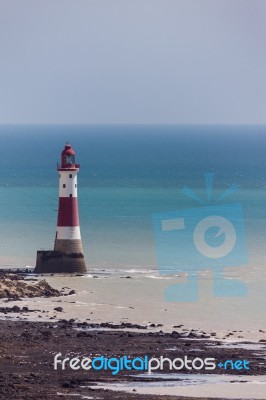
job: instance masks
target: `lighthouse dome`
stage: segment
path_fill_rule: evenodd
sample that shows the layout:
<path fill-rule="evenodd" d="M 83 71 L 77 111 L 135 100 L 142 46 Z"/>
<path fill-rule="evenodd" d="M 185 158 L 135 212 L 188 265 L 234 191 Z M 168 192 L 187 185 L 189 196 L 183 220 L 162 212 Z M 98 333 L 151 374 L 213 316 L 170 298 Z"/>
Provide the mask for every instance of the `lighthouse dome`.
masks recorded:
<path fill-rule="evenodd" d="M 74 151 L 69 143 L 66 143 L 65 147 L 61 154 L 62 156 L 67 155 L 65 156 L 70 155 L 75 155 L 75 151 Z"/>
<path fill-rule="evenodd" d="M 80 166 L 76 164 L 75 159 L 75 152 L 69 143 L 66 143 L 65 147 L 61 154 L 61 163 L 60 168 L 76 168 Z"/>

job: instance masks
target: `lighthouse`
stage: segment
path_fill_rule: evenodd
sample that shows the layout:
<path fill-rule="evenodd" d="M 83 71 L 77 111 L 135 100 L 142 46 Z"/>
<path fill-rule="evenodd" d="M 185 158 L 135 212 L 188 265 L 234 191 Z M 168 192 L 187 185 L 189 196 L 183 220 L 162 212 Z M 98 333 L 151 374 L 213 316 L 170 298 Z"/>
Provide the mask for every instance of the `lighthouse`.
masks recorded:
<path fill-rule="evenodd" d="M 54 250 L 37 251 L 37 257 L 35 271 L 37 273 L 85 273 L 86 269 L 80 232 L 78 205 L 77 175 L 81 166 L 75 162 L 75 152 L 70 144 L 66 143 L 65 147 L 61 154 L 61 161 L 57 166 L 57 170 L 59 174 L 59 193 L 58 210 L 57 225 L 54 246 Z"/>
<path fill-rule="evenodd" d="M 79 253 L 83 253 L 83 251 L 80 232 L 78 206 L 77 183 L 77 173 L 78 175 L 80 165 L 75 163 L 75 153 L 71 146 L 67 143 L 61 154 L 61 164 L 57 164 L 57 170 L 59 173 L 59 196 L 58 213 L 57 228 L 54 247 L 54 251 L 59 251 L 68 254 Z"/>

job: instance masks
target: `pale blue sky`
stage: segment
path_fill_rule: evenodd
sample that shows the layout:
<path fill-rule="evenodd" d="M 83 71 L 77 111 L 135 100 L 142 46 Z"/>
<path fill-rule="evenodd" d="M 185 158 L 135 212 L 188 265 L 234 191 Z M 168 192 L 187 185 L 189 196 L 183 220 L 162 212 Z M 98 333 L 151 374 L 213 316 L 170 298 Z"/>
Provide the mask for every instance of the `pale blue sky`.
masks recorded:
<path fill-rule="evenodd" d="M 262 0 L 0 0 L 0 123 L 266 123 L 266 1 Z"/>

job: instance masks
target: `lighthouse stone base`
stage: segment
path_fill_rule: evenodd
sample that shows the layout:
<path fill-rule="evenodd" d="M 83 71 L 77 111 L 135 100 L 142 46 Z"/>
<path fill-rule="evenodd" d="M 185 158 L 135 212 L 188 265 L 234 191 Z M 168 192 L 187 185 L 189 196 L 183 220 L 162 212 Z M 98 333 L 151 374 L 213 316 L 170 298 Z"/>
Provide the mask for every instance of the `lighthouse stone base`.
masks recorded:
<path fill-rule="evenodd" d="M 86 274 L 86 268 L 84 256 L 82 253 L 72 253 L 68 254 L 60 251 L 53 251 L 49 250 L 47 251 L 37 251 L 36 266 L 34 270 L 35 273 L 77 273 Z"/>

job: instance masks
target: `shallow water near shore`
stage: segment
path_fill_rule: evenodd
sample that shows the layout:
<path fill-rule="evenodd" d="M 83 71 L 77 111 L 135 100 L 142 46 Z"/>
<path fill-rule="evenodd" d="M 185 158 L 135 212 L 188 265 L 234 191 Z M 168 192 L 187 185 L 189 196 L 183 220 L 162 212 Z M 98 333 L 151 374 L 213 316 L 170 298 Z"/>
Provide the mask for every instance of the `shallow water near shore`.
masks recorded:
<path fill-rule="evenodd" d="M 236 399 L 249 400 L 254 399 L 265 400 L 266 380 L 265 376 L 238 376 L 215 375 L 185 374 L 153 374 L 152 377 L 159 380 L 154 382 L 105 384 L 97 383 L 99 388 L 123 392 L 133 392 L 140 394 L 149 394 L 171 396 L 190 396 L 203 398 L 204 397 Z"/>
<path fill-rule="evenodd" d="M 216 333 L 217 337 L 226 339 L 231 342 L 235 340 L 240 341 L 247 340 L 256 341 L 264 338 L 266 329 L 265 319 L 257 318 L 263 312 L 262 305 L 252 304 L 248 298 L 234 300 L 214 298 L 210 302 L 211 292 L 210 280 L 207 273 L 201 277 L 200 282 L 201 291 L 203 295 L 199 302 L 191 303 L 180 303 L 164 302 L 163 291 L 172 281 L 176 283 L 184 281 L 185 277 L 161 277 L 156 270 L 131 270 L 114 270 L 102 271 L 96 270 L 84 276 L 75 276 L 53 275 L 38 276 L 38 279 L 46 279 L 51 286 L 58 289 L 65 288 L 74 289 L 76 294 L 54 298 L 40 298 L 22 299 L 18 302 L 9 301 L 7 305 L 19 304 L 19 306 L 27 306 L 31 309 L 37 309 L 45 312 L 30 313 L 28 318 L 41 320 L 74 318 L 78 321 L 86 321 L 94 323 L 106 323 L 119 324 L 123 322 L 143 325 L 160 324 L 157 330 L 171 331 L 182 325 L 182 329 L 193 329 L 210 333 Z M 63 312 L 57 312 L 53 309 L 59 306 L 63 308 Z M 230 331 L 231 335 L 226 337 Z"/>

